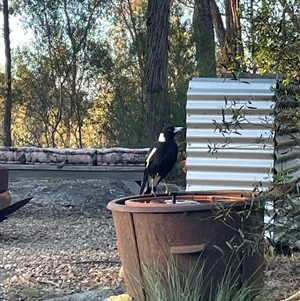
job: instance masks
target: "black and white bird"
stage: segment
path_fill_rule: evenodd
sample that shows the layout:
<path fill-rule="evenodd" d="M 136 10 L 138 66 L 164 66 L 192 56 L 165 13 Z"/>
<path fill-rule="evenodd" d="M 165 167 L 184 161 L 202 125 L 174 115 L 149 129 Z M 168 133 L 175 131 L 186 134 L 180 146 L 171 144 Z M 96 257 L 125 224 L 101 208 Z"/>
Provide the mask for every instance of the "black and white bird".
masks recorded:
<path fill-rule="evenodd" d="M 184 128 L 182 127 L 166 127 L 160 134 L 158 140 L 152 147 L 149 152 L 145 165 L 144 175 L 140 191 L 140 194 L 151 194 L 155 195 L 156 188 L 162 179 L 164 179 L 173 168 L 176 162 L 178 153 L 178 147 L 174 140 L 174 136 Z"/>

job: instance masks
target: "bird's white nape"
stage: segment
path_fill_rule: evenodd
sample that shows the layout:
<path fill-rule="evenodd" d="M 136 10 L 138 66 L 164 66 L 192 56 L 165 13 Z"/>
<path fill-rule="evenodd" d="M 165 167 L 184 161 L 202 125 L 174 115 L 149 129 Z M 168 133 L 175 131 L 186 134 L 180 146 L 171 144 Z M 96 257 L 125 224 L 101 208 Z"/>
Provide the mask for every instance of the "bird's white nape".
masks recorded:
<path fill-rule="evenodd" d="M 165 137 L 164 133 L 160 133 L 158 140 L 160 142 L 165 142 L 166 141 L 166 137 Z"/>

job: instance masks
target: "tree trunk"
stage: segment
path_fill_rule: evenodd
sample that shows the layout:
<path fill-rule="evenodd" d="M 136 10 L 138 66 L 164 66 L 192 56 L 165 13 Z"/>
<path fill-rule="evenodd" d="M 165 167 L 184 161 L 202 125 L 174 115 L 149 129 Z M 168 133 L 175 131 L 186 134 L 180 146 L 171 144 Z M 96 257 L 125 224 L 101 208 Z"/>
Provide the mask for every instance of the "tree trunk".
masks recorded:
<path fill-rule="evenodd" d="M 224 63 L 229 67 L 239 69 L 240 65 L 239 60 L 236 59 L 237 56 L 243 56 L 243 51 L 242 38 L 240 16 L 239 10 L 240 10 L 240 0 L 224 0 L 225 8 L 225 18 L 226 26 L 224 26 L 222 19 L 221 14 L 215 0 L 210 0 L 211 9 L 213 20 L 214 27 L 216 31 L 217 37 L 220 45 L 222 58 Z"/>
<path fill-rule="evenodd" d="M 225 46 L 224 44 L 225 49 L 222 52 L 226 53 L 226 57 L 228 61 L 233 63 L 233 68 L 239 68 L 239 62 L 236 58 L 237 55 L 243 55 L 242 39 L 241 34 L 241 27 L 239 11 L 239 0 L 226 0 L 225 3 L 226 25 L 226 29 Z"/>
<path fill-rule="evenodd" d="M 9 26 L 9 19 L 8 0 L 3 0 L 3 9 L 4 31 L 5 53 L 6 58 L 5 69 L 5 103 L 4 126 L 4 141 L 3 141 L 5 146 L 12 146 L 11 129 L 11 122 L 12 100 L 12 93 L 11 88 L 12 84 L 11 71 L 11 53 L 10 49 Z"/>
<path fill-rule="evenodd" d="M 219 8 L 215 0 L 211 0 L 210 4 L 213 22 L 213 25 L 215 29 L 217 38 L 221 47 L 225 44 L 225 39 L 226 31 Z"/>
<path fill-rule="evenodd" d="M 196 58 L 199 76 L 209 76 L 216 77 L 216 68 L 215 49 L 214 30 L 213 25 L 212 14 L 210 6 L 210 0 L 195 0 L 193 19 L 194 38 L 194 42 L 196 47 Z"/>
<path fill-rule="evenodd" d="M 169 0 L 148 0 L 147 17 L 147 27 L 146 50 L 145 80 L 146 92 L 146 110 L 149 142 L 152 143 L 156 140 L 160 131 L 165 122 L 165 119 L 169 120 L 169 114 L 170 108 L 168 96 L 168 80 L 167 76 L 168 68 L 168 45 L 169 23 L 170 4 Z"/>

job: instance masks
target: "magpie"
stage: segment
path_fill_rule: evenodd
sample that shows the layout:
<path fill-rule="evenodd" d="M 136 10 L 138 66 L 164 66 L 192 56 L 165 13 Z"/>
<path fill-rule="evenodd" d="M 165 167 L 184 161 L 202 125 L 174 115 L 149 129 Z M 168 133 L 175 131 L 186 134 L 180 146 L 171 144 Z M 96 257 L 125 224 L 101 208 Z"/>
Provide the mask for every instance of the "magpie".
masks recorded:
<path fill-rule="evenodd" d="M 156 188 L 162 179 L 166 177 L 173 168 L 176 162 L 178 153 L 178 147 L 174 140 L 174 136 L 184 128 L 182 127 L 166 127 L 160 134 L 158 140 L 152 147 L 149 152 L 145 165 L 144 175 L 140 191 L 140 194 L 151 194 L 155 195 Z"/>

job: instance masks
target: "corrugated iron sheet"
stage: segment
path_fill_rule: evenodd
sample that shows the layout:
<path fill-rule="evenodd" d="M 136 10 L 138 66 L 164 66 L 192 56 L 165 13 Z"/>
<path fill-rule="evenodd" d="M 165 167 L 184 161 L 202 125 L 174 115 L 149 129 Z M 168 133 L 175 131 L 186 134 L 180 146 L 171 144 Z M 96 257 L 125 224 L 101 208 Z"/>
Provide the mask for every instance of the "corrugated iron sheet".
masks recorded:
<path fill-rule="evenodd" d="M 275 125 L 276 123 L 275 142 L 275 150 L 274 154 L 275 158 L 274 171 L 276 174 L 281 173 L 285 174 L 286 182 L 292 182 L 299 178 L 300 174 L 300 139 L 299 126 L 293 122 L 290 122 L 291 116 L 297 116 L 297 111 L 299 111 L 299 101 L 295 101 L 294 92 L 299 92 L 299 85 L 291 84 L 287 86 L 283 86 L 282 84 L 278 84 L 275 96 L 276 98 L 276 105 L 275 110 L 276 114 Z"/>
<path fill-rule="evenodd" d="M 274 118 L 270 116 L 274 106 L 273 98 L 275 93 L 270 90 L 277 81 L 270 79 L 243 79 L 239 81 L 217 78 L 195 78 L 190 81 L 187 96 L 187 187 L 187 191 L 202 190 L 238 189 L 245 190 L 252 190 L 255 185 L 265 187 L 269 185 L 274 164 L 274 139 L 272 134 L 274 125 Z M 236 127 L 236 133 L 231 129 L 231 133 L 221 133 L 215 125 L 221 123 L 223 118 L 228 122 L 232 121 L 232 116 L 237 108 L 245 115 L 245 120 L 240 120 L 241 128 Z"/>

